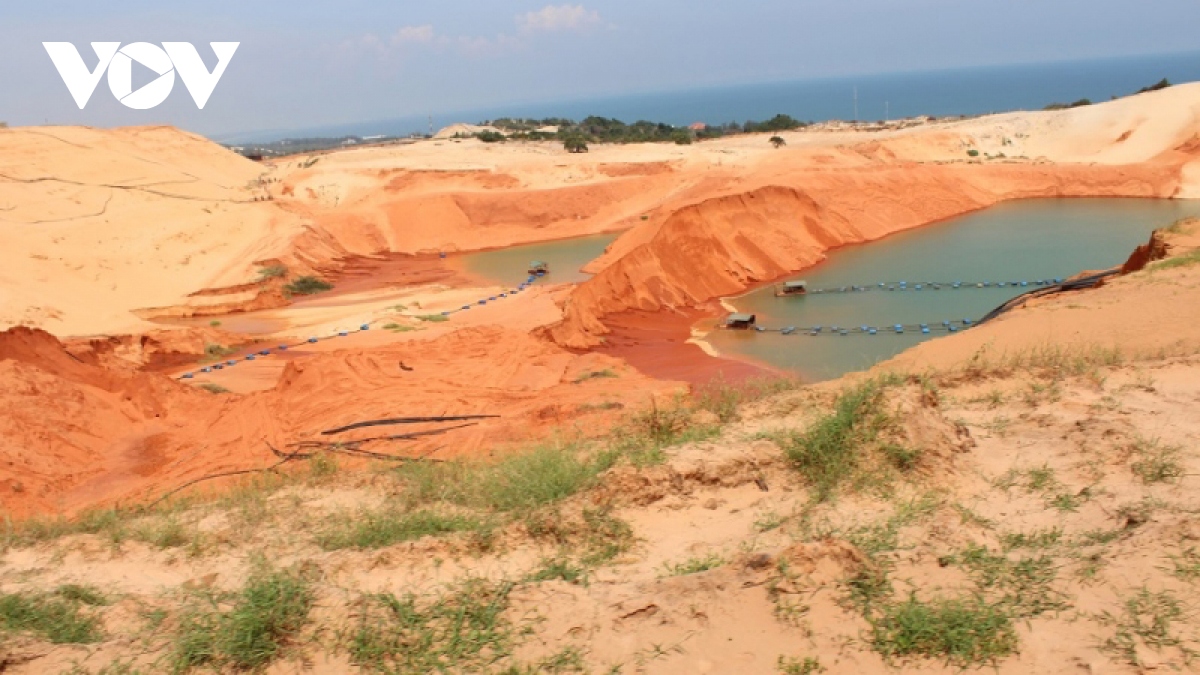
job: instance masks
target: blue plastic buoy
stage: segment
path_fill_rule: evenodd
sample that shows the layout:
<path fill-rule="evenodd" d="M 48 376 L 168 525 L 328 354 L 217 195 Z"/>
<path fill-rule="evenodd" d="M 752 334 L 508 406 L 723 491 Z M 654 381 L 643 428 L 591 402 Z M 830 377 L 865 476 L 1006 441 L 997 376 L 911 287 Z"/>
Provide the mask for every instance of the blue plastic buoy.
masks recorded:
<path fill-rule="evenodd" d="M 340 331 L 338 334 L 339 337 L 344 337 L 348 336 L 348 332 L 346 331 Z"/>
<path fill-rule="evenodd" d="M 789 326 L 784 328 L 780 331 L 782 335 L 791 335 L 796 331 L 796 327 L 792 326 Z"/>
<path fill-rule="evenodd" d="M 762 326 L 755 326 L 755 330 L 758 332 L 765 332 L 766 328 Z"/>
<path fill-rule="evenodd" d="M 850 333 L 846 330 L 844 329 L 840 331 L 840 335 L 845 336 L 846 336 Z"/>
<path fill-rule="evenodd" d="M 905 281 L 900 281 L 899 284 L 899 286 L 903 287 L 907 286 L 907 282 Z"/>
<path fill-rule="evenodd" d="M 200 372 L 204 373 L 208 373 L 211 372 L 211 368 L 207 367 L 203 367 Z"/>
<path fill-rule="evenodd" d="M 507 293 L 502 293 L 497 297 L 501 298 L 505 298 L 507 297 Z"/>
<path fill-rule="evenodd" d="M 1000 287 L 1006 287 L 1008 283 L 1004 282 L 998 282 L 997 286 Z"/>
<path fill-rule="evenodd" d="M 237 361 L 231 360 L 230 360 L 226 362 L 226 365 L 230 367 L 237 365 Z"/>
<path fill-rule="evenodd" d="M 877 329 L 873 328 L 869 328 L 867 332 L 871 335 L 876 335 L 877 333 Z"/>
<path fill-rule="evenodd" d="M 917 284 L 913 287 L 918 291 L 923 290 L 923 285 L 921 284 Z"/>
<path fill-rule="evenodd" d="M 369 324 L 363 324 L 359 327 L 361 331 L 365 331 L 369 330 L 370 326 Z"/>
<path fill-rule="evenodd" d="M 250 361 L 256 360 L 256 356 L 252 354 L 245 356 L 245 360 Z"/>
<path fill-rule="evenodd" d="M 920 331 L 924 334 L 930 334 L 931 330 L 927 327 L 923 327 Z"/>
<path fill-rule="evenodd" d="M 280 345 L 276 348 L 280 351 L 285 351 L 288 349 L 288 345 Z"/>
<path fill-rule="evenodd" d="M 480 299 L 477 304 L 480 305 L 485 305 L 487 304 L 487 300 L 485 299 Z"/>
<path fill-rule="evenodd" d="M 962 323 L 965 325 L 970 325 L 972 324 L 972 320 L 970 319 L 963 319 Z"/>
<path fill-rule="evenodd" d="M 1028 282 L 1026 281 L 1022 281 L 1020 285 L 1023 287 L 1027 287 L 1028 286 Z"/>
<path fill-rule="evenodd" d="M 270 351 L 268 350 L 262 350 L 258 353 L 263 356 L 267 356 L 270 355 Z"/>
<path fill-rule="evenodd" d="M 951 322 L 947 320 L 942 321 L 942 325 L 947 327 L 951 325 Z"/>
<path fill-rule="evenodd" d="M 894 291 L 897 289 L 893 286 L 890 286 L 886 288 L 889 291 Z"/>
<path fill-rule="evenodd" d="M 1056 278 L 1053 280 L 1055 284 L 1061 284 L 1063 283 L 1063 279 L 1061 278 Z"/>
<path fill-rule="evenodd" d="M 869 327 L 865 325 L 861 326 L 860 325 L 860 330 L 864 332 L 866 332 L 867 331 Z"/>
<path fill-rule="evenodd" d="M 183 379 L 191 379 L 194 377 L 192 373 L 185 373 L 180 377 Z"/>
<path fill-rule="evenodd" d="M 439 255 L 440 258 L 445 259 L 447 256 L 448 255 L 444 252 L 440 252 Z"/>
<path fill-rule="evenodd" d="M 813 332 L 815 333 L 819 333 L 821 332 L 823 327 L 819 325 L 813 328 Z"/>
<path fill-rule="evenodd" d="M 883 288 L 887 285 L 883 282 L 879 282 L 878 285 L 878 287 Z"/>
<path fill-rule="evenodd" d="M 311 337 L 307 339 L 308 344 L 309 343 L 317 343 L 319 339 L 316 337 Z"/>
<path fill-rule="evenodd" d="M 498 298 L 495 296 L 490 296 L 487 300 L 494 301 Z"/>
<path fill-rule="evenodd" d="M 900 324 L 898 324 L 894 326 L 894 328 L 895 332 L 899 334 L 904 332 L 904 327 Z"/>
<path fill-rule="evenodd" d="M 951 332 L 957 332 L 957 327 L 950 325 L 947 329 Z"/>
<path fill-rule="evenodd" d="M 450 311 L 444 311 L 440 313 L 443 316 L 448 316 L 450 315 Z"/>

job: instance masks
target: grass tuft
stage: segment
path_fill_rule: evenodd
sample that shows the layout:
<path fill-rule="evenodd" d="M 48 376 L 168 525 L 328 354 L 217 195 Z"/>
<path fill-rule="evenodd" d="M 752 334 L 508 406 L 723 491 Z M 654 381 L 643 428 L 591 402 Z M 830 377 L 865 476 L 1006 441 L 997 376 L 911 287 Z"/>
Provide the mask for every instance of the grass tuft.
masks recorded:
<path fill-rule="evenodd" d="M 258 669 L 273 661 L 295 637 L 307 622 L 314 598 L 310 583 L 297 572 L 271 569 L 261 564 L 251 575 L 244 587 L 231 598 L 213 597 L 209 598 L 195 597 L 210 605 L 204 608 L 193 608 L 184 615 L 169 658 L 169 664 L 174 672 L 182 672 L 201 666 L 239 670 Z"/>
<path fill-rule="evenodd" d="M 1016 652 L 1018 640 L 1011 618 L 1003 609 L 985 603 L 975 598 L 962 599 L 944 598 L 924 602 L 911 595 L 907 601 L 886 607 L 880 616 L 872 620 L 871 641 L 874 649 L 886 658 L 917 656 L 929 658 L 943 658 L 955 666 L 964 667 L 993 663 Z"/>
<path fill-rule="evenodd" d="M 84 611 L 83 607 L 107 604 L 105 599 L 93 589 L 80 586 L 63 586 L 55 593 L 30 594 L 26 593 L 0 594 L 0 634 L 31 634 L 55 644 L 85 644 L 101 641 L 102 635 L 99 618 L 94 614 Z"/>
<path fill-rule="evenodd" d="M 477 531 L 487 526 L 486 522 L 478 518 L 463 515 L 443 514 L 427 510 L 407 512 L 391 507 L 376 512 L 364 511 L 351 518 L 343 518 L 326 528 L 317 538 L 317 543 L 326 550 L 356 549 L 374 549 L 387 547 L 397 543 L 419 539 L 426 536 L 434 536 L 459 532 Z"/>

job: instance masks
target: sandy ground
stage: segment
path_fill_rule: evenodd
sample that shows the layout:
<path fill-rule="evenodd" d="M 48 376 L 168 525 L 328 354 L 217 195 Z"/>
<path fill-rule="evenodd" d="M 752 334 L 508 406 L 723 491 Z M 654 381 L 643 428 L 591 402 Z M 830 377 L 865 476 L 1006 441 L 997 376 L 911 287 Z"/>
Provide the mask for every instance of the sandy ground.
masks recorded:
<path fill-rule="evenodd" d="M 322 429 L 375 416 L 490 412 L 502 417 L 407 449 L 456 456 L 544 434 L 560 422 L 592 423 L 578 409 L 597 396 L 625 405 L 718 375 L 734 379 L 762 371 L 751 364 L 712 361 L 688 338 L 689 317 L 711 309 L 716 298 L 820 260 L 830 247 L 874 238 L 1012 198 L 1057 195 L 1191 196 L 1195 191 L 1200 83 L 1070 111 L 1011 114 L 876 132 L 818 129 L 784 134 L 788 144 L 777 151 L 759 134 L 697 144 L 600 146 L 576 156 L 551 143 L 497 144 L 449 140 L 349 150 L 256 165 L 197 137 L 166 128 L 116 129 L 26 128 L 0 129 L 0 327 L 20 327 L 0 335 L 0 367 L 9 386 L 0 395 L 0 455 L 8 462 L 0 502 L 12 514 L 71 512 L 90 506 L 137 501 L 201 475 L 259 467 L 273 458 L 265 445 L 308 441 Z M 590 269 L 597 275 L 575 288 L 539 288 L 436 324 L 418 319 L 497 292 L 440 264 L 437 255 L 621 229 L 628 230 Z M 246 351 L 362 326 L 372 329 L 179 383 L 170 377 L 197 370 L 211 345 Z M 1164 294 L 1149 302 L 1173 340 L 1190 335 L 1194 321 Z M 320 274 L 339 285 L 333 294 L 301 300 L 285 296 L 283 283 L 302 274 Z M 1125 301 L 1097 309 L 1089 331 L 1104 332 L 1123 321 Z M 980 349 L 978 343 L 952 342 L 959 357 Z M 1140 345 L 1138 330 L 1127 329 L 1119 340 Z M 285 277 L 262 276 L 261 269 L 286 267 Z M 618 374 L 575 383 L 587 372 Z M 202 383 L 230 393 L 200 391 Z"/>

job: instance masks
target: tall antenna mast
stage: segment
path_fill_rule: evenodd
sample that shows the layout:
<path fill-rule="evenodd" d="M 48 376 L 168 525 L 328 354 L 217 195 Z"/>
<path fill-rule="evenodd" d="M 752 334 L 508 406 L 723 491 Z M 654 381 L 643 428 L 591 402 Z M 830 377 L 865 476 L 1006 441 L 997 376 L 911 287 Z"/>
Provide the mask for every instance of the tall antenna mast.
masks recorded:
<path fill-rule="evenodd" d="M 855 85 L 854 90 L 854 121 L 857 122 L 858 120 L 858 99 L 857 88 Z"/>
<path fill-rule="evenodd" d="M 890 102 L 885 100 L 885 121 L 890 121 Z"/>
<path fill-rule="evenodd" d="M 429 121 L 429 134 L 432 138 L 433 134 L 433 129 L 432 116 L 430 115 L 428 119 Z"/>

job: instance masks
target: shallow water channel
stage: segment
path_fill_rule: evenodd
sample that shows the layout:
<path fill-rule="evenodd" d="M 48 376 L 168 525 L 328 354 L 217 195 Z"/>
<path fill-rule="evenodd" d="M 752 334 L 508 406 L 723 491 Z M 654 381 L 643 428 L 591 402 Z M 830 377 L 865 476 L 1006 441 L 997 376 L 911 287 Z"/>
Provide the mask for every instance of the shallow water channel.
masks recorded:
<path fill-rule="evenodd" d="M 759 325 L 774 328 L 797 326 L 794 335 L 748 331 L 712 331 L 707 340 L 723 354 L 740 355 L 799 372 L 805 379 L 822 380 L 870 367 L 924 340 L 947 334 L 941 328 L 944 321 L 975 320 L 1010 298 L 1034 288 L 1038 280 L 1070 277 L 1084 270 L 1099 270 L 1121 264 L 1137 245 L 1146 242 L 1151 231 L 1187 216 L 1200 216 L 1200 200 L 1115 199 L 1049 199 L 1012 202 L 866 244 L 834 250 L 825 262 L 790 278 L 806 280 L 810 289 L 860 286 L 872 290 L 777 297 L 770 286 L 728 300 L 741 312 L 756 314 Z M 891 327 L 896 324 L 914 325 L 928 323 L 933 331 L 927 335 L 911 328 L 898 335 Z M 933 289 L 927 282 L 965 282 L 962 288 Z M 833 325 L 850 329 L 847 335 L 830 333 Z M 879 328 L 876 335 L 861 332 L 861 325 Z M 896 287 L 894 292 L 879 288 L 879 282 Z M 717 322 L 709 320 L 698 328 L 709 329 Z M 810 335 L 814 326 L 822 326 L 821 334 Z M 975 283 L 989 282 L 986 288 L 976 288 Z"/>
<path fill-rule="evenodd" d="M 466 271 L 500 284 L 518 284 L 525 278 L 529 263 L 539 261 L 547 263 L 549 274 L 546 279 L 546 283 L 579 283 L 592 276 L 581 271 L 583 266 L 602 255 L 606 248 L 618 237 L 618 232 L 555 241 L 517 246 L 502 249 L 466 254 L 460 257 L 460 263 Z"/>

